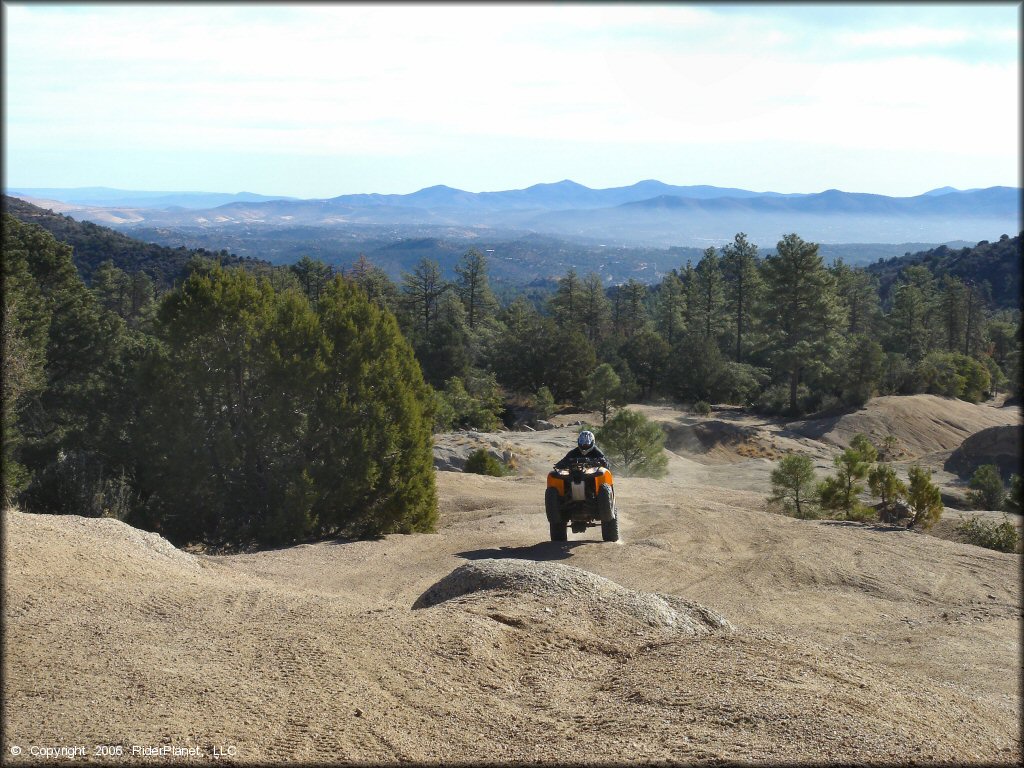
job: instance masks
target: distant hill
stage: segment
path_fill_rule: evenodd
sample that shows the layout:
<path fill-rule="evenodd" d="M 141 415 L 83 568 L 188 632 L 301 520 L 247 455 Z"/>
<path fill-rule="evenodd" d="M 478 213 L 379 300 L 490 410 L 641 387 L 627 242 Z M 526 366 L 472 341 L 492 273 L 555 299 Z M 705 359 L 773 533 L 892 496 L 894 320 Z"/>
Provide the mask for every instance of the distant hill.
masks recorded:
<path fill-rule="evenodd" d="M 624 188 L 592 189 L 568 180 L 553 184 L 539 184 L 520 190 L 473 193 L 442 185 L 426 188 L 408 195 L 359 194 L 318 200 L 237 201 L 207 209 L 110 208 L 65 204 L 64 212 L 130 232 L 134 228 L 151 228 L 220 230 L 240 227 L 259 236 L 275 228 L 305 226 L 352 232 L 359 228 L 377 228 L 403 239 L 434 235 L 425 228 L 472 229 L 488 233 L 543 234 L 588 245 L 602 244 L 618 247 L 705 247 L 729 242 L 737 232 L 746 232 L 749 240 L 763 248 L 773 247 L 784 235 L 794 232 L 819 244 L 975 241 L 1021 230 L 1020 188 L 1000 187 L 963 191 L 941 189 L 910 198 L 829 190 L 820 193 L 787 195 L 707 186 L 677 187 L 650 179 Z"/>
<path fill-rule="evenodd" d="M 975 284 L 989 283 L 992 301 L 996 308 L 1021 308 L 1021 282 L 1022 258 L 1020 234 L 1012 237 L 1004 235 L 994 242 L 982 241 L 972 247 L 954 249 L 944 245 L 925 251 L 880 260 L 868 267 L 868 271 L 878 276 L 883 300 L 887 300 L 898 275 L 906 266 L 919 264 L 926 266 L 938 279 L 947 274 Z"/>
<path fill-rule="evenodd" d="M 89 282 L 95 269 L 105 260 L 110 259 L 119 268 L 129 273 L 144 272 L 160 287 L 168 287 L 185 274 L 188 261 L 195 255 L 216 259 L 223 264 L 240 263 L 242 259 L 223 250 L 216 252 L 199 249 L 173 248 L 141 241 L 92 222 L 79 222 L 72 218 L 5 195 L 3 199 L 3 211 L 24 222 L 36 224 L 49 232 L 58 240 L 72 246 L 74 263 L 85 281 Z"/>
<path fill-rule="evenodd" d="M 158 209 L 177 207 L 189 209 L 201 209 L 214 207 L 233 202 L 261 202 L 283 199 L 295 199 L 284 196 L 271 196 L 245 192 L 233 193 L 179 192 L 126 190 L 104 187 L 84 187 L 80 188 L 7 188 L 4 193 L 23 198 L 27 197 L 42 200 L 51 200 L 88 206 L 145 208 Z"/>

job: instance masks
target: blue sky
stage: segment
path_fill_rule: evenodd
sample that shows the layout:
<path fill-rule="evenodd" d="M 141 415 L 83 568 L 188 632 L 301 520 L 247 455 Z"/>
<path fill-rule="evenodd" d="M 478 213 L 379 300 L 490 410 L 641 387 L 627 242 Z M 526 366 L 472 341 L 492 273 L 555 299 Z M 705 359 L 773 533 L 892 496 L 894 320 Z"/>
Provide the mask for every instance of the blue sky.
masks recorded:
<path fill-rule="evenodd" d="M 965 188 L 1020 184 L 1020 4 L 700 4 L 388 5 L 32 4 L 4 2 L 5 185 L 9 187 L 107 186 L 131 189 L 254 192 L 316 198 L 356 192 L 404 193 L 438 183 L 475 191 L 518 188 L 568 178 L 593 187 L 628 185 L 640 179 L 810 193 L 828 189 L 911 196 L 945 184 Z"/>

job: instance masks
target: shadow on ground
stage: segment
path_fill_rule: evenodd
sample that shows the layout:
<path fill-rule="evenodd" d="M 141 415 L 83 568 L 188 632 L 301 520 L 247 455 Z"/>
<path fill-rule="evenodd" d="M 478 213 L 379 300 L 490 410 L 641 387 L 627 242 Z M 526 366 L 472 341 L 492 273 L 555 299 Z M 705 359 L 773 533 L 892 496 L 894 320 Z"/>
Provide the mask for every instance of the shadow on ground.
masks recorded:
<path fill-rule="evenodd" d="M 872 524 L 858 521 L 844 520 L 820 520 L 821 524 L 832 526 L 855 527 L 878 532 L 905 532 L 909 529 L 903 525 L 892 525 L 881 523 Z"/>
<path fill-rule="evenodd" d="M 581 540 L 564 542 L 541 542 L 533 545 L 516 547 L 509 546 L 472 550 L 456 553 L 456 556 L 467 560 L 492 559 L 517 559 L 537 561 L 546 561 L 567 559 L 572 556 L 572 550 L 580 546 L 601 544 L 604 542 L 598 541 Z"/>

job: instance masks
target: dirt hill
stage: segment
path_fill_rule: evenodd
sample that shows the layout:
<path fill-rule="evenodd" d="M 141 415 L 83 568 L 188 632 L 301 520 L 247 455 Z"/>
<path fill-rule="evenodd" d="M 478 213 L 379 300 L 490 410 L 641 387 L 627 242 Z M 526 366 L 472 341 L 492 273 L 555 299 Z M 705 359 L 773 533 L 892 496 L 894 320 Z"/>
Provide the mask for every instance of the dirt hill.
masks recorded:
<path fill-rule="evenodd" d="M 606 545 L 595 530 L 550 544 L 542 509 L 542 469 L 566 447 L 572 427 L 534 434 L 535 443 L 519 445 L 524 475 L 499 479 L 439 471 L 440 532 L 360 542 L 327 542 L 233 556 L 190 555 L 116 521 L 4 513 L 4 755 L 12 764 L 39 762 L 26 753 L 11 758 L 10 745 L 106 745 L 200 748 L 208 761 L 215 746 L 246 763 L 355 761 L 570 762 L 678 760 L 1016 762 L 1019 758 L 1020 558 L 903 530 L 779 517 L 764 512 L 764 494 L 693 482 L 708 467 L 674 455 L 666 480 L 617 480 L 623 541 Z"/>

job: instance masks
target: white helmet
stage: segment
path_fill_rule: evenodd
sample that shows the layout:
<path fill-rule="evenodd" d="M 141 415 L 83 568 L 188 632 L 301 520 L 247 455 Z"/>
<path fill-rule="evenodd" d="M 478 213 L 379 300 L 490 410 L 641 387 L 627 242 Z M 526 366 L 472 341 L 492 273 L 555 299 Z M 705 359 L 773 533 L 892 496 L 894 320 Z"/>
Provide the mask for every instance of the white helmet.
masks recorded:
<path fill-rule="evenodd" d="M 596 442 L 593 433 L 589 431 L 582 431 L 578 437 L 578 447 L 584 455 L 588 454 L 595 446 Z"/>

